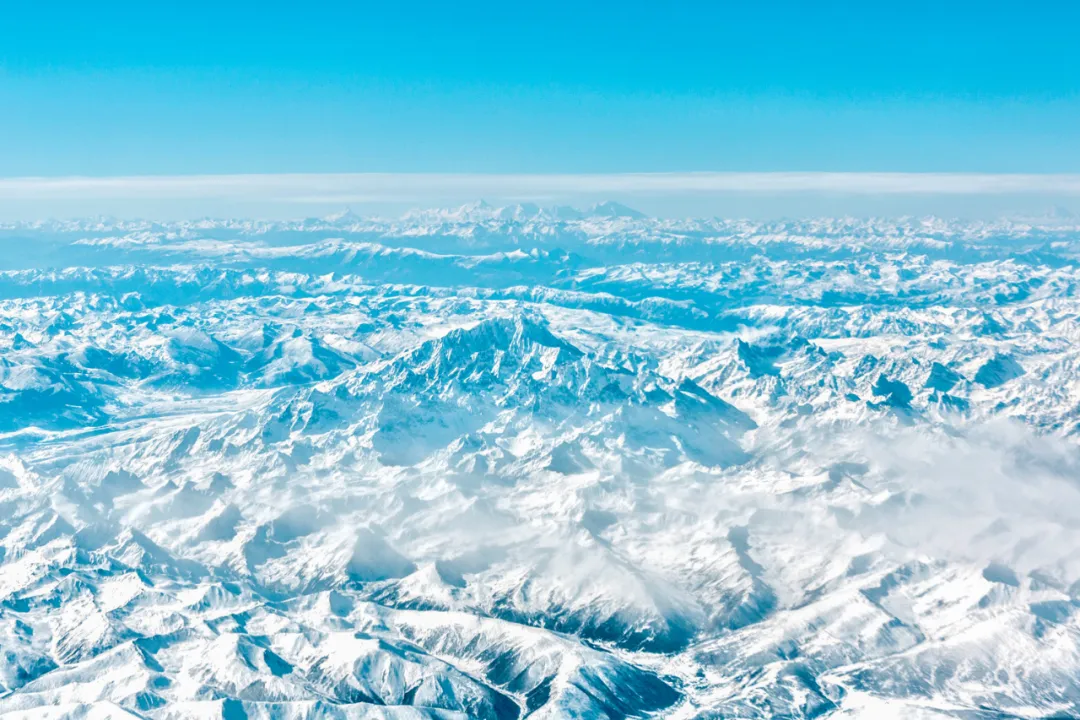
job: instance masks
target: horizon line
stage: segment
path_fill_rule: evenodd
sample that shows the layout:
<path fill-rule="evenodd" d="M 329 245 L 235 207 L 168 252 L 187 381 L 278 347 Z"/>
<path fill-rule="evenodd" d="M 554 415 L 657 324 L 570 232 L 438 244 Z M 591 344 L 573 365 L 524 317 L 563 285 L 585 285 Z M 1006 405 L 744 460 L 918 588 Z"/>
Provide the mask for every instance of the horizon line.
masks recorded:
<path fill-rule="evenodd" d="M 0 200 L 140 199 L 144 200 L 217 199 L 270 201 L 292 203 L 361 203 L 412 202 L 435 196 L 468 194 L 522 200 L 553 200 L 569 196 L 613 194 L 646 195 L 711 195 L 715 194 L 784 195 L 812 194 L 870 196 L 909 195 L 955 195 L 959 196 L 1018 195 L 1080 196 L 1080 173 L 851 172 L 774 171 L 767 172 L 699 171 L 693 172 L 578 173 L 262 173 L 91 176 L 85 175 L 0 177 Z"/>

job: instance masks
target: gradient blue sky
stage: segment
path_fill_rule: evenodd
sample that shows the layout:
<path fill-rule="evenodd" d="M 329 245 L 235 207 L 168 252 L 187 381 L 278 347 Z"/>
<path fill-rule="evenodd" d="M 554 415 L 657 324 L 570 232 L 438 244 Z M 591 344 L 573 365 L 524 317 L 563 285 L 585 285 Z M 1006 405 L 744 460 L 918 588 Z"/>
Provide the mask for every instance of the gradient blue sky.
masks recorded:
<path fill-rule="evenodd" d="M 1080 172 L 1080 2 L 851 2 L 499 3 L 51 2 L 3 2 L 0 26 L 0 177 L 217 173 L 362 172 L 596 173 L 715 170 L 1054 172 Z"/>

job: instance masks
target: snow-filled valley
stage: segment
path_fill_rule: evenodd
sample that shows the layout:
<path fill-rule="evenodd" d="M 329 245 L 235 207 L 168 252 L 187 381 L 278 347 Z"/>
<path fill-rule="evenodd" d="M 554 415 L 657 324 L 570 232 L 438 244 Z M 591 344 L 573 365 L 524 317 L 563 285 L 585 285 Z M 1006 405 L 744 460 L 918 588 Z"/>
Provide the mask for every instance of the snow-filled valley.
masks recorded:
<path fill-rule="evenodd" d="M 16 718 L 1068 718 L 1080 715 L 1080 224 L 1067 218 L 989 222 L 830 219 L 780 222 L 652 219 L 610 202 L 586 211 L 477 204 L 383 220 L 344 214 L 299 222 L 62 220 L 0 226 L 0 716 Z"/>

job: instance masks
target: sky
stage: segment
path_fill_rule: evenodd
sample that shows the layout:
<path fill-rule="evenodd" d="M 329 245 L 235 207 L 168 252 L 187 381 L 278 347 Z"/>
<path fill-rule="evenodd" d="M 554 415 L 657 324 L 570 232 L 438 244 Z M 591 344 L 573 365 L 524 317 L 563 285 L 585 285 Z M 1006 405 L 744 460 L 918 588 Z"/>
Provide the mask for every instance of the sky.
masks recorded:
<path fill-rule="evenodd" d="M 1080 174 L 1080 42 L 1080 4 L 1069 2 L 789 2 L 346 3 L 342 2 L 0 2 L 0 178 L 312 173 L 587 174 L 719 172 Z M 15 201 L 0 193 L 0 212 Z"/>

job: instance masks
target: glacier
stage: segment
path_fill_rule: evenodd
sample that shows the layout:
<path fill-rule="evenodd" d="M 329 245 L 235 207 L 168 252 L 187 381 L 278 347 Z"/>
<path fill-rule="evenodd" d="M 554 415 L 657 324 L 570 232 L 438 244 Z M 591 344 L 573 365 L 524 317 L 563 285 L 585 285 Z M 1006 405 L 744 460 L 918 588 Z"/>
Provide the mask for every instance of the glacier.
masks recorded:
<path fill-rule="evenodd" d="M 964 718 L 1080 718 L 1080 222 L 1065 216 L 988 221 L 828 218 L 768 222 L 652 218 L 613 202 L 583 210 L 474 204 L 386 219 L 347 213 L 293 221 L 211 219 L 161 222 L 104 218 L 0 224 L 0 716 L 16 718 Z"/>

